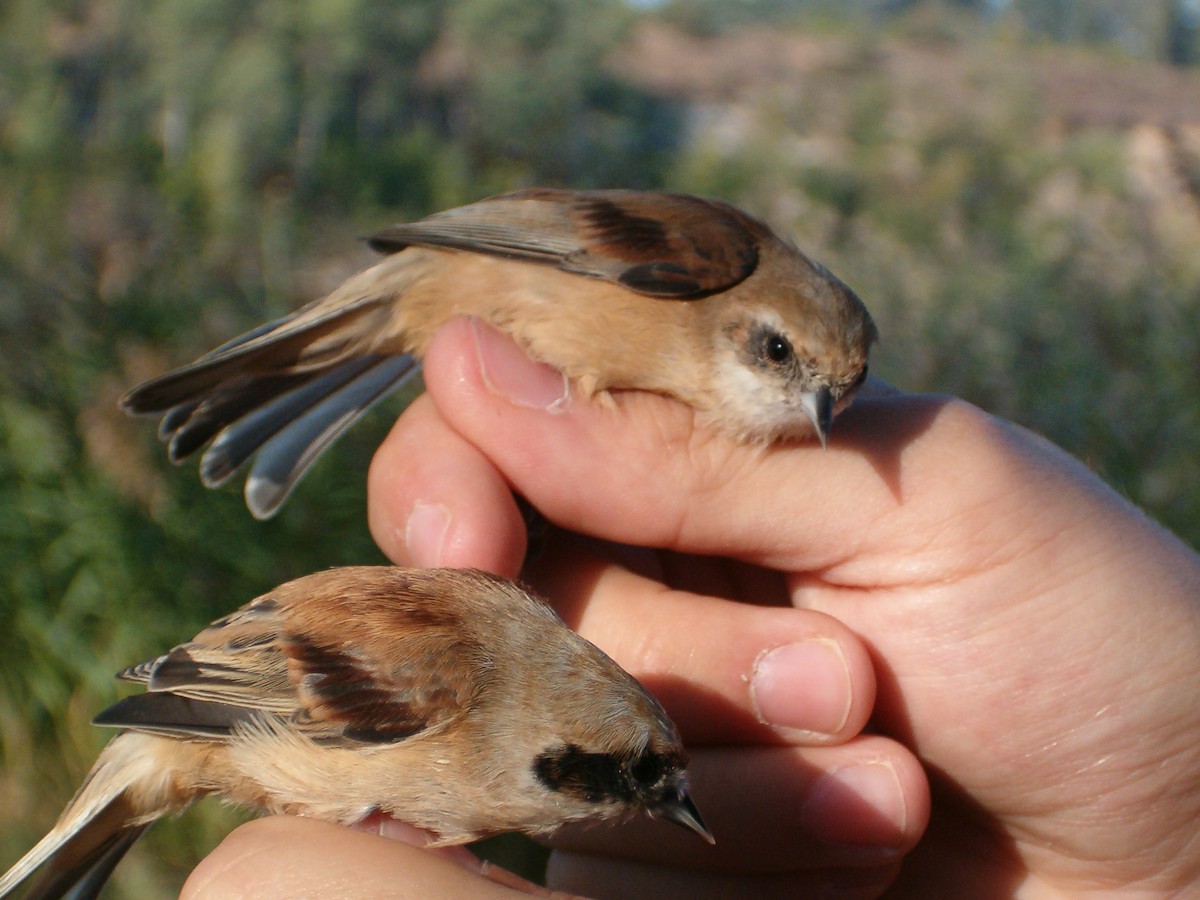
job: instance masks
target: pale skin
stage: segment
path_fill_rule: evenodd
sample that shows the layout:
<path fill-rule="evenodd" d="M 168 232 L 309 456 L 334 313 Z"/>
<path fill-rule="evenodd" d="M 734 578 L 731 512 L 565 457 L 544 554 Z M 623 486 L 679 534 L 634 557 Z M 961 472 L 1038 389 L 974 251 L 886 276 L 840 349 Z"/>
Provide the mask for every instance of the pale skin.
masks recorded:
<path fill-rule="evenodd" d="M 509 489 L 524 493 L 555 525 L 602 540 L 555 537 L 538 563 L 533 580 L 572 624 L 658 693 L 691 747 L 694 796 L 718 842 L 715 847 L 643 826 L 559 835 L 549 871 L 551 889 L 603 896 L 618 885 L 632 896 L 718 896 L 1171 897 L 1200 890 L 1200 566 L 1197 555 L 1049 443 L 954 399 L 894 395 L 865 397 L 836 421 L 828 452 L 809 442 L 757 450 L 711 435 L 682 404 L 643 393 L 618 394 L 614 410 L 567 395 L 558 373 L 530 363 L 510 341 L 484 326 L 457 319 L 437 334 L 425 360 L 429 393 L 407 410 L 376 457 L 369 479 L 372 532 L 389 557 L 404 564 L 477 566 L 513 576 L 525 552 L 524 530 Z M 464 859 L 315 822 L 272 818 L 236 830 L 191 876 L 184 897 L 299 895 L 314 884 L 314 896 L 512 896 L 517 889 Z"/>

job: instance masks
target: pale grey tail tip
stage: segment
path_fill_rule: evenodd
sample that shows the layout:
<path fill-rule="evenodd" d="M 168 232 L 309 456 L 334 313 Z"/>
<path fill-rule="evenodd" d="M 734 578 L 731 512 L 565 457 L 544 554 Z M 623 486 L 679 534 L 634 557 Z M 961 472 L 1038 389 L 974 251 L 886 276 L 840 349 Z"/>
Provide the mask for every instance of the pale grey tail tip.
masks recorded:
<path fill-rule="evenodd" d="M 420 364 L 408 354 L 379 361 L 294 419 L 260 446 L 244 486 L 245 503 L 255 519 L 264 520 L 274 516 L 312 465 L 342 434 L 383 397 L 405 386 L 420 370 Z"/>

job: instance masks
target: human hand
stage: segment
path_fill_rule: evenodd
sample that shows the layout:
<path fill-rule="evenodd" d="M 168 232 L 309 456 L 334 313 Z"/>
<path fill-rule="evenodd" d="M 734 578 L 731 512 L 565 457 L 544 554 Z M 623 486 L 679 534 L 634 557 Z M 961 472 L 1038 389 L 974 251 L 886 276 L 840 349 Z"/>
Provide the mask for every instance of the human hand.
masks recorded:
<path fill-rule="evenodd" d="M 181 900 L 285 897 L 289 900 L 386 897 L 392 900 L 463 896 L 485 900 L 515 897 L 514 892 L 546 897 L 552 893 L 482 860 L 462 846 L 427 848 L 431 835 L 390 818 L 375 815 L 351 829 L 321 820 L 294 816 L 277 816 L 255 819 L 237 829 L 192 872 L 181 893 Z"/>
<path fill-rule="evenodd" d="M 527 362 L 490 330 L 455 322 L 430 347 L 426 376 L 431 394 L 408 411 L 376 458 L 371 480 L 372 524 L 377 540 L 396 561 L 485 567 L 513 575 L 524 552 L 522 523 L 511 499 L 509 484 L 561 527 L 656 553 L 570 540 L 551 547 L 536 576 L 570 621 L 660 695 L 693 746 L 695 796 L 719 842 L 716 848 L 692 848 L 630 830 L 564 835 L 550 864 L 551 885 L 582 892 L 768 894 L 853 884 L 865 895 L 878 894 L 925 826 L 929 800 L 917 755 L 934 783 L 932 821 L 893 888 L 896 894 L 955 896 L 1168 893 L 1198 884 L 1197 819 L 1200 814 L 1197 590 L 1200 568 L 1195 556 L 1055 447 L 955 400 L 898 396 L 862 400 L 838 421 L 829 452 L 801 444 L 750 450 L 694 430 L 687 409 L 646 394 L 619 395 L 616 411 L 574 401 L 555 414 L 542 408 L 562 392 L 561 378 Z M 751 680 L 766 651 L 808 637 L 800 646 L 826 648 L 762 689 Z M 857 761 L 879 777 L 830 788 Z M 878 735 L 859 734 L 872 705 Z"/>

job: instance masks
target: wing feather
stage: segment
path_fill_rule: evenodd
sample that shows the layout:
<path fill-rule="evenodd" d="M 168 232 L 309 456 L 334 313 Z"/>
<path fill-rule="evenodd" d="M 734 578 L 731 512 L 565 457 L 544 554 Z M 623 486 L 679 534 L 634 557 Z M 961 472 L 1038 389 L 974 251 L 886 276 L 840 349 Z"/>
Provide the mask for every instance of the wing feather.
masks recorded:
<path fill-rule="evenodd" d="M 190 642 L 178 646 L 165 655 L 129 668 L 120 677 L 145 684 L 147 692 L 125 698 L 96 717 L 95 724 L 203 740 L 226 740 L 263 717 L 285 722 L 317 743 L 351 746 L 397 742 L 448 721 L 467 709 L 480 681 L 473 668 L 487 663 L 481 647 L 465 637 L 460 621 L 426 608 L 420 595 L 411 596 L 381 578 L 379 594 L 347 598 L 344 603 L 296 603 L 270 594 L 213 623 Z M 314 612 L 321 609 L 336 620 L 320 622 Z M 383 577 L 396 578 L 385 567 Z"/>
<path fill-rule="evenodd" d="M 635 292 L 662 298 L 694 299 L 733 287 L 750 275 L 757 266 L 759 241 L 773 239 L 766 226 L 731 206 L 716 201 L 664 192 L 606 191 L 575 192 L 547 189 L 532 189 L 493 198 L 383 230 L 368 240 L 374 249 L 390 254 L 414 245 L 478 252 L 558 267 L 571 272 L 618 283 Z"/>

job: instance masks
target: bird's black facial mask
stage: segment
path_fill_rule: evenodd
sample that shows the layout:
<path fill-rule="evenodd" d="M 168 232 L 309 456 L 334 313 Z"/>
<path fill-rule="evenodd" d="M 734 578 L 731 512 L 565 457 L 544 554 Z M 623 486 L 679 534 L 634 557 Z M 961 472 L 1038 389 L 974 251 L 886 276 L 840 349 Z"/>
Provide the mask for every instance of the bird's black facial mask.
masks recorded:
<path fill-rule="evenodd" d="M 654 797 L 671 774 L 682 769 L 682 761 L 649 751 L 634 759 L 608 754 L 586 752 L 575 746 L 566 746 L 541 754 L 534 762 L 533 768 L 537 779 L 550 790 L 590 802 L 643 802 Z"/>

